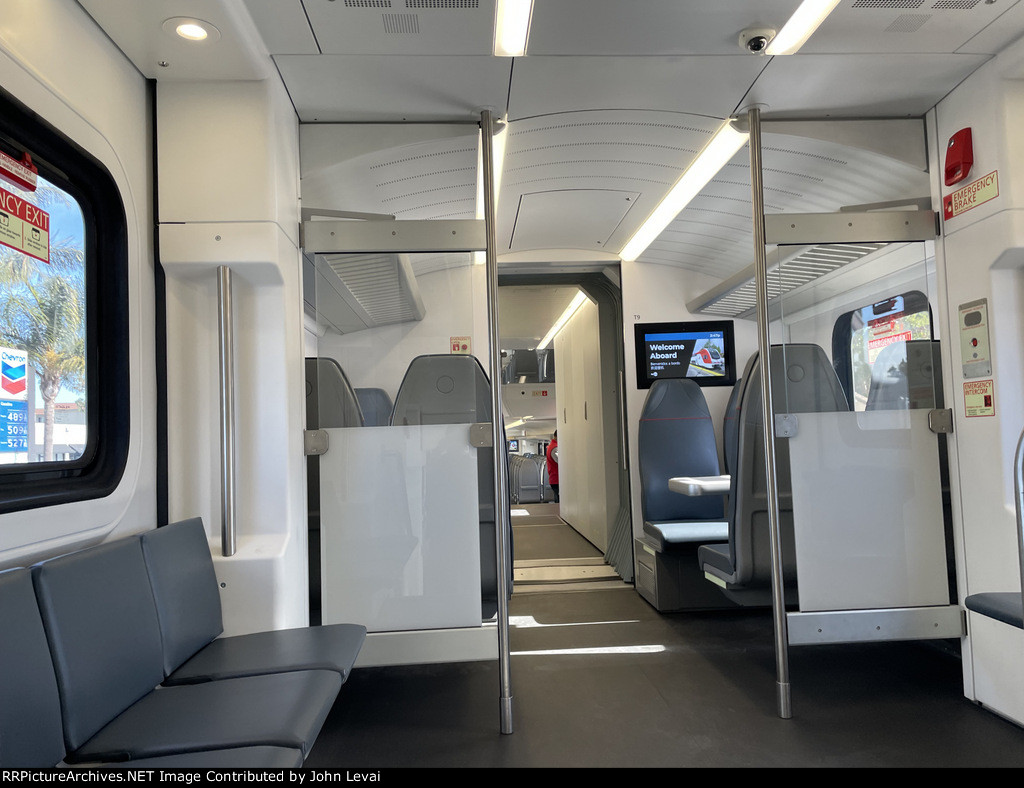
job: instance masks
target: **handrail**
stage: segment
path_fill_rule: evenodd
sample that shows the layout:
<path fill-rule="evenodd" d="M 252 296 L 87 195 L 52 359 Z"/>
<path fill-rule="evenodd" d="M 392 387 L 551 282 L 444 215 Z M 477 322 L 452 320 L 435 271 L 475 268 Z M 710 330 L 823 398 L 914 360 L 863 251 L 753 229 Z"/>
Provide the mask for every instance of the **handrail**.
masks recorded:
<path fill-rule="evenodd" d="M 496 238 L 493 146 L 494 124 L 492 113 L 484 109 L 480 120 L 486 236 L 486 277 L 487 281 L 490 352 L 489 359 L 492 400 L 492 426 L 494 465 L 495 520 L 497 555 L 497 626 L 499 653 L 500 713 L 500 729 L 502 734 L 511 734 L 513 730 L 508 601 L 510 592 L 507 568 L 511 561 L 508 473 L 505 460 L 505 443 L 502 402 L 501 369 L 498 312 L 498 280 Z"/>
<path fill-rule="evenodd" d="M 770 355 L 769 319 L 761 149 L 760 111 L 756 106 L 748 109 L 750 163 L 753 213 L 757 315 L 763 409 L 762 420 L 765 448 L 765 464 L 772 575 L 772 599 L 776 658 L 778 715 L 785 720 L 792 716 L 788 655 L 788 631 L 785 607 L 782 562 L 782 549 L 774 439 L 774 415 Z"/>
<path fill-rule="evenodd" d="M 1016 517 L 1018 549 L 1019 564 L 1021 580 L 1022 606 L 1024 606 L 1024 430 L 1021 431 L 1016 450 L 1014 468 L 1015 507 Z"/>
<path fill-rule="evenodd" d="M 221 473 L 222 482 L 221 499 L 221 516 L 222 556 L 231 557 L 236 551 L 235 504 L 235 439 L 234 416 L 234 358 L 233 313 L 231 270 L 226 266 L 218 266 L 218 278 L 219 358 L 220 382 Z"/>

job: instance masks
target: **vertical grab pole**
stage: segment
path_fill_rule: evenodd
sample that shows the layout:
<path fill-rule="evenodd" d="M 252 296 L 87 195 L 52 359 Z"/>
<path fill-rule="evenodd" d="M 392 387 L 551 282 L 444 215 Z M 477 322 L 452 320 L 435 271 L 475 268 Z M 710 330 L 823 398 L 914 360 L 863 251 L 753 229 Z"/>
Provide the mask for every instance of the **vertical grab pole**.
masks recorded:
<path fill-rule="evenodd" d="M 231 269 L 226 266 L 218 266 L 218 278 L 219 357 L 220 387 L 221 467 L 222 488 L 221 493 L 221 516 L 222 556 L 232 556 L 236 551 L 235 506 L 234 358 L 233 315 Z"/>
<path fill-rule="evenodd" d="M 508 609 L 509 587 L 507 568 L 510 562 L 510 520 L 508 511 L 509 491 L 505 455 L 501 395 L 501 370 L 498 316 L 498 283 L 496 245 L 493 145 L 494 124 L 491 112 L 487 109 L 481 113 L 481 127 L 484 206 L 486 234 L 486 268 L 490 355 L 489 371 L 492 395 L 492 431 L 494 463 L 495 518 L 497 553 L 497 621 L 500 686 L 500 725 L 502 734 L 513 733 Z"/>
<path fill-rule="evenodd" d="M 763 412 L 763 420 L 772 574 L 772 598 L 777 675 L 778 717 L 788 719 L 792 716 L 788 656 L 788 632 L 785 608 L 781 548 L 781 537 L 774 439 L 774 410 L 772 397 L 766 251 L 761 152 L 760 110 L 754 107 L 748 110 L 749 138 L 755 266 L 756 298 Z"/>
<path fill-rule="evenodd" d="M 1019 566 L 1022 585 L 1022 595 L 1024 595 L 1024 430 L 1018 440 L 1014 463 L 1014 473 L 1015 505 L 1018 545 Z"/>

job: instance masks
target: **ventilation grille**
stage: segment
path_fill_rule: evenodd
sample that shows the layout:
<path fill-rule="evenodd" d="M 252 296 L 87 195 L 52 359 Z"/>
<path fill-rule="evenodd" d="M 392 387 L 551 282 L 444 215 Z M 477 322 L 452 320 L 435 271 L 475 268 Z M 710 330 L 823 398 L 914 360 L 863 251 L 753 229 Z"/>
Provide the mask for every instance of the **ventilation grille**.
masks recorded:
<path fill-rule="evenodd" d="M 917 9 L 923 6 L 926 0 L 855 0 L 852 6 L 854 8 L 872 8 L 895 9 Z"/>
<path fill-rule="evenodd" d="M 917 32 L 924 24 L 932 18 L 932 15 L 926 14 L 902 14 L 893 21 L 889 26 L 884 29 L 884 32 L 909 33 Z"/>
<path fill-rule="evenodd" d="M 767 290 L 769 299 L 777 298 L 862 258 L 882 248 L 885 244 L 832 244 L 813 247 L 770 269 L 767 276 Z M 718 296 L 696 311 L 717 316 L 740 317 L 752 312 L 756 306 L 756 284 L 751 273 L 749 278 Z"/>
<path fill-rule="evenodd" d="M 479 0 L 405 0 L 405 7 L 412 9 L 475 9 L 479 8 Z"/>
<path fill-rule="evenodd" d="M 323 259 L 362 309 L 366 312 L 371 325 L 386 325 L 422 319 L 423 315 L 422 303 L 415 288 L 415 277 L 406 258 L 397 254 L 375 255 L 346 254 L 342 255 L 325 255 Z"/>
<path fill-rule="evenodd" d="M 377 9 L 382 8 L 391 8 L 392 4 L 391 0 L 345 0 L 345 7 L 352 8 L 373 8 Z"/>
<path fill-rule="evenodd" d="M 418 14 L 399 13 L 382 14 L 385 33 L 391 35 L 416 34 L 420 33 L 419 22 Z"/>
<path fill-rule="evenodd" d="M 887 9 L 894 10 L 915 10 L 924 7 L 929 0 L 855 0 L 851 8 Z M 929 8 L 943 10 L 970 10 L 977 6 L 982 0 L 933 0 Z"/>

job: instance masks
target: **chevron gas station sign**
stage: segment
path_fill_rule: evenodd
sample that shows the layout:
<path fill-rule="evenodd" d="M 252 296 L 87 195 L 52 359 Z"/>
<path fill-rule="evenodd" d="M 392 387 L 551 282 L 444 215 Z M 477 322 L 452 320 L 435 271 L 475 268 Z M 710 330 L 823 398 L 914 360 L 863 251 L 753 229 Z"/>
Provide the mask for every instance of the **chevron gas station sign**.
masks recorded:
<path fill-rule="evenodd" d="M 25 351 L 8 348 L 0 348 L 0 452 L 27 452 L 29 423 L 28 418 L 27 365 L 27 355 Z"/>

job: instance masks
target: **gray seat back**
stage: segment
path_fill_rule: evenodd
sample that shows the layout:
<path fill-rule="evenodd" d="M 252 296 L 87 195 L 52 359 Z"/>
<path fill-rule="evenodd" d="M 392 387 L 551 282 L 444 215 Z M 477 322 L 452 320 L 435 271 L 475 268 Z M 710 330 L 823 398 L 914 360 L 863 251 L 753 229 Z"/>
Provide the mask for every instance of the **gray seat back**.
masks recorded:
<path fill-rule="evenodd" d="M 472 355 L 420 355 L 410 363 L 396 396 L 392 424 L 396 426 L 450 424 L 468 424 L 491 421 L 491 397 L 490 384 L 479 361 Z M 478 475 L 482 598 L 484 618 L 489 618 L 496 609 L 497 600 L 496 551 L 494 497 L 494 473 L 491 450 L 478 450 Z"/>
<path fill-rule="evenodd" d="M 714 428 L 702 390 L 694 381 L 682 379 L 662 379 L 655 382 L 648 392 L 640 418 L 638 434 L 642 512 L 645 523 L 720 520 L 724 514 L 724 496 L 686 496 L 668 490 L 668 479 L 680 476 L 715 476 L 721 472 Z"/>
<path fill-rule="evenodd" d="M 338 362 L 332 358 L 305 358 L 306 396 L 306 429 L 310 430 L 364 426 L 364 418 L 355 392 Z M 319 457 L 309 456 L 307 460 L 308 555 L 311 615 L 315 621 L 319 615 L 321 586 L 320 527 L 320 466 Z"/>
<path fill-rule="evenodd" d="M 140 537 L 156 606 L 162 639 L 164 672 L 167 676 L 223 632 L 222 611 L 216 576 L 204 526 L 199 517 L 160 527 Z"/>
<path fill-rule="evenodd" d="M 897 341 L 881 349 L 872 366 L 870 385 L 865 410 L 885 410 L 930 409 L 942 407 L 941 366 L 938 341 L 927 340 Z"/>
<path fill-rule="evenodd" d="M 393 407 L 393 403 L 387 392 L 379 388 L 356 388 L 355 392 L 364 420 L 364 426 L 386 426 L 390 424 Z"/>
<path fill-rule="evenodd" d="M 33 580 L 56 671 L 61 700 L 66 748 L 74 752 L 112 719 L 154 689 L 164 678 L 161 636 L 154 599 L 138 536 L 100 545 L 34 566 Z"/>
<path fill-rule="evenodd" d="M 756 356 L 751 359 L 744 374 L 745 385 L 741 394 L 737 463 L 732 471 L 728 510 L 730 550 L 735 571 L 735 586 L 763 589 L 771 583 L 771 560 L 765 465 L 765 438 L 763 426 L 760 359 Z M 850 409 L 836 374 L 824 351 L 815 344 L 791 344 L 771 347 L 773 402 L 775 414 L 844 411 Z M 775 438 L 775 446 L 784 578 L 787 583 L 795 583 L 796 575 L 789 454 L 787 440 Z"/>
<path fill-rule="evenodd" d="M 364 425 L 364 418 L 355 392 L 337 361 L 329 358 L 305 358 L 306 389 L 306 413 L 307 429 L 323 429 L 345 427 L 358 427 Z"/>
<path fill-rule="evenodd" d="M 743 389 L 746 384 L 749 370 L 745 368 L 743 376 L 736 380 L 729 398 L 727 404 L 723 419 L 723 447 L 724 469 L 725 473 L 730 473 L 735 466 L 738 449 L 738 439 L 740 418 L 739 411 Z M 748 368 L 751 363 L 752 358 L 748 363 Z"/>
<path fill-rule="evenodd" d="M 40 615 L 29 569 L 12 569 L 0 574 L 0 662 L 0 768 L 52 768 L 62 761 L 65 754 L 58 687 L 46 635 Z"/>

